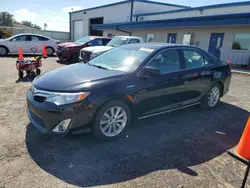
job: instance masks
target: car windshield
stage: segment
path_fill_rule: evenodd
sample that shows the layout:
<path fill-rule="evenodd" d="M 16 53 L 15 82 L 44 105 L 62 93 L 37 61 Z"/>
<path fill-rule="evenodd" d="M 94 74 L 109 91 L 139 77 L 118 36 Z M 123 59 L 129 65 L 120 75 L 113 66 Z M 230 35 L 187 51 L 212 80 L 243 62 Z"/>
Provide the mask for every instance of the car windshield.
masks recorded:
<path fill-rule="evenodd" d="M 153 49 L 137 48 L 122 47 L 118 47 L 111 50 L 101 55 L 96 57 L 89 62 L 89 65 L 95 66 L 101 68 L 110 70 L 114 70 L 126 72 L 131 72 L 135 70 L 154 50 Z"/>
<path fill-rule="evenodd" d="M 127 43 L 128 39 L 129 38 L 118 37 L 114 37 L 106 46 L 114 47 L 118 47 Z"/>
<path fill-rule="evenodd" d="M 92 38 L 88 36 L 87 36 L 85 37 L 84 37 L 75 41 L 75 43 L 82 44 L 84 44 L 92 40 Z"/>

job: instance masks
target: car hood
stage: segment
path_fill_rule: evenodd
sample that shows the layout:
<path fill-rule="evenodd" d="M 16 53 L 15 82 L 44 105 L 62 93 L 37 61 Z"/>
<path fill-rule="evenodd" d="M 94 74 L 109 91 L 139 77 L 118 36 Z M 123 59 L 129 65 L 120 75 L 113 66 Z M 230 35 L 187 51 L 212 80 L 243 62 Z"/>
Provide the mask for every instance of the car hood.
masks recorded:
<path fill-rule="evenodd" d="M 106 79 L 112 78 L 121 75 L 125 74 L 124 72 L 107 70 L 102 69 L 92 66 L 88 64 L 78 63 L 79 64 L 75 64 L 56 69 L 43 74 L 37 78 L 34 82 L 34 87 L 37 89 L 49 91 L 66 92 L 73 92 L 82 91 L 91 86 L 91 84 L 98 82 L 104 81 Z"/>
<path fill-rule="evenodd" d="M 73 42 L 64 42 L 66 43 L 62 43 L 57 46 L 62 47 L 67 47 L 65 48 L 70 47 L 78 47 L 82 46 L 82 44 L 78 44 Z"/>
<path fill-rule="evenodd" d="M 94 47 L 88 47 L 83 49 L 83 51 L 85 51 L 95 53 L 100 53 L 105 52 L 113 48 L 114 47 L 104 46 L 96 46 Z"/>

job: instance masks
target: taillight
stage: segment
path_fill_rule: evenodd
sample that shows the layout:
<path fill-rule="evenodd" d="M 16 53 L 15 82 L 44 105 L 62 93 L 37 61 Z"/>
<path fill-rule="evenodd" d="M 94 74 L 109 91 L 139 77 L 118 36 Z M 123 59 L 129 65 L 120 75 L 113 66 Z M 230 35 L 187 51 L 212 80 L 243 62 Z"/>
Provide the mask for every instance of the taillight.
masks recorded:
<path fill-rule="evenodd" d="M 60 44 L 60 42 L 56 42 L 56 44 Z"/>

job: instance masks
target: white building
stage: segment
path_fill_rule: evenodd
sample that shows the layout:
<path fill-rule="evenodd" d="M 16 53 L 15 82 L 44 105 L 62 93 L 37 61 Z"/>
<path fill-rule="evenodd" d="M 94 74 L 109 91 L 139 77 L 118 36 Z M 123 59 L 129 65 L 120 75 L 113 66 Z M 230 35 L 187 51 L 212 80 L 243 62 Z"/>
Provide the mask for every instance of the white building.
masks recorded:
<path fill-rule="evenodd" d="M 145 0 L 129 0 L 70 13 L 70 23 L 71 41 L 87 35 L 101 35 L 106 36 L 129 35 L 142 37 L 147 42 L 164 42 L 196 45 L 205 50 L 206 50 L 225 61 L 230 59 L 232 64 L 248 65 L 250 61 L 250 1 L 207 6 L 197 7 L 193 8 L 184 6 Z"/>

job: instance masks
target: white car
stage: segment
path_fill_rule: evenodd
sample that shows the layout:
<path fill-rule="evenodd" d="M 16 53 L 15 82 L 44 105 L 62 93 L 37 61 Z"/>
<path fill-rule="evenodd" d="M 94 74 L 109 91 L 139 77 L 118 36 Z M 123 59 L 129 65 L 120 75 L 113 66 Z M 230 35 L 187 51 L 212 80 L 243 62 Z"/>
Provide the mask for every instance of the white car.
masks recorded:
<path fill-rule="evenodd" d="M 80 61 L 84 61 L 86 63 L 95 57 L 101 54 L 110 50 L 115 47 L 118 47 L 122 45 L 136 43 L 143 43 L 143 39 L 141 37 L 129 36 L 116 36 L 105 46 L 100 46 L 88 47 L 84 48 L 80 51 L 80 55 L 79 57 Z"/>
<path fill-rule="evenodd" d="M 19 34 L 6 39 L 0 39 L 0 56 L 4 56 L 8 54 L 18 54 L 19 45 L 21 47 L 24 54 L 32 54 L 36 53 L 37 54 L 41 54 L 43 49 L 43 47 L 44 43 L 46 45 L 47 55 L 49 56 L 53 55 L 59 43 L 59 41 L 42 35 L 26 33 L 22 33 L 24 34 Z"/>

